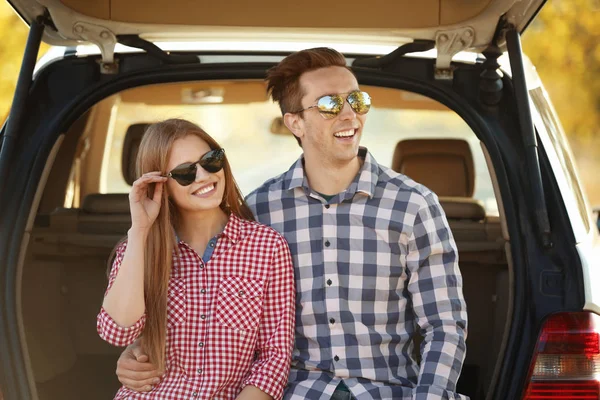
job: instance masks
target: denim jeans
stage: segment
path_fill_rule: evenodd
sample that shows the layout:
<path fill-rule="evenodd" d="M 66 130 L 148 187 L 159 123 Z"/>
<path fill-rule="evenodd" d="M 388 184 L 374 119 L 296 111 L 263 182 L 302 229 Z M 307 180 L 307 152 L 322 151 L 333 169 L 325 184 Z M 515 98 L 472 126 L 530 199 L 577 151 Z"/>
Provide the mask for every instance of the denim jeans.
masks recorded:
<path fill-rule="evenodd" d="M 349 392 L 343 391 L 336 389 L 331 398 L 331 400 L 351 400 L 352 398 L 352 394 Z"/>

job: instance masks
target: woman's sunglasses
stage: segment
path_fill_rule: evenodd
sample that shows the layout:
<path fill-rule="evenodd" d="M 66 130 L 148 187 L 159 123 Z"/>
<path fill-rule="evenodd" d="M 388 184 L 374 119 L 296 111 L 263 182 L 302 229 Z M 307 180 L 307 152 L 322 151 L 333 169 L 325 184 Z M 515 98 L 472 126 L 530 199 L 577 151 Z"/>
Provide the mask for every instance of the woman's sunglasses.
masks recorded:
<path fill-rule="evenodd" d="M 193 183 L 196 178 L 198 165 L 208 172 L 211 173 L 217 173 L 223 168 L 225 159 L 225 152 L 223 148 L 210 151 L 201 156 L 200 160 L 194 163 L 186 163 L 179 165 L 169 172 L 165 177 L 171 177 L 182 186 L 187 186 Z"/>
<path fill-rule="evenodd" d="M 315 105 L 292 113 L 294 114 L 299 113 L 316 107 L 320 114 L 326 119 L 332 119 L 341 113 L 345 102 L 347 101 L 354 112 L 361 115 L 368 113 L 371 105 L 371 98 L 366 92 L 360 91 L 354 91 L 345 96 L 342 94 L 327 95 L 320 97 Z"/>

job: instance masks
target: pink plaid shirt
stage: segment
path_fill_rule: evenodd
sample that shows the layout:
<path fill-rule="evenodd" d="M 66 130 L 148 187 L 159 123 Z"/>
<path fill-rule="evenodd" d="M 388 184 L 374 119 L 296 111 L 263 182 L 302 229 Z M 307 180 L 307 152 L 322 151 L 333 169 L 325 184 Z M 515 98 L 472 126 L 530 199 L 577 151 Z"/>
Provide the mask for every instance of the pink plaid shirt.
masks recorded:
<path fill-rule="evenodd" d="M 205 263 L 197 253 L 183 241 L 179 242 L 179 255 L 174 254 L 173 270 L 169 281 L 166 356 L 166 371 L 160 383 L 147 393 L 139 393 L 123 387 L 117 392 L 115 399 L 235 399 L 245 385 L 253 385 L 276 399 L 281 398 L 287 382 L 293 344 L 295 288 L 292 261 L 287 243 L 279 233 L 264 225 L 244 220 L 232 214 L 224 230 L 219 236 L 211 258 Z M 145 326 L 145 315 L 131 327 L 120 327 L 102 308 L 97 319 L 98 334 L 106 341 L 116 346 L 127 346 L 140 336 Z M 118 249 L 110 276 L 107 293 L 116 277 L 124 255 L 126 243 Z"/>

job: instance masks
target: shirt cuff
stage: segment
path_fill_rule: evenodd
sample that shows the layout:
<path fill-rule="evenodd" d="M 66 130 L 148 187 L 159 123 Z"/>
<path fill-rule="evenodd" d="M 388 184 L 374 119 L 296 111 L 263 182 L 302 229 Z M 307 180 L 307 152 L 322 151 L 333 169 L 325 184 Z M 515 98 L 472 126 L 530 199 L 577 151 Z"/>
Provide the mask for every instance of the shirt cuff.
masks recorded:
<path fill-rule="evenodd" d="M 115 346 L 124 347 L 134 342 L 141 334 L 144 328 L 146 320 L 146 314 L 144 313 L 136 323 L 129 327 L 122 327 L 115 322 L 111 316 L 107 313 L 103 307 L 102 307 L 97 317 L 97 330 L 100 337 L 107 342 Z"/>
<path fill-rule="evenodd" d="M 469 400 L 470 398 L 465 395 L 459 394 L 455 392 L 438 387 L 434 386 L 418 386 L 413 389 L 412 399 L 415 400 Z"/>

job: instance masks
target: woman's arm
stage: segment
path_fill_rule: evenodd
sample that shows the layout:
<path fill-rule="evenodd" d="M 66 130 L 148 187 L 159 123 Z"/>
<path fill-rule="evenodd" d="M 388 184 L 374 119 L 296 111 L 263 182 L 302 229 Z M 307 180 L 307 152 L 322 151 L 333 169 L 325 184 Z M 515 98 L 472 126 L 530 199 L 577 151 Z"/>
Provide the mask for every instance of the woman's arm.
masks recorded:
<path fill-rule="evenodd" d="M 145 326 L 145 314 L 143 314 L 133 323 L 125 326 L 117 323 L 107 311 L 102 307 L 97 317 L 97 330 L 100 337 L 112 345 L 121 347 L 131 344 L 135 339 L 139 337 Z M 106 297 L 112 290 L 113 285 L 119 275 L 120 268 L 129 243 L 125 242 L 116 249 L 116 256 L 110 273 L 108 287 L 105 294 Z"/>
<path fill-rule="evenodd" d="M 128 233 L 128 245 L 118 272 L 107 292 L 103 304 L 103 309 L 120 327 L 129 327 L 139 320 L 145 311 L 144 296 L 144 250 L 148 234 L 152 225 L 156 219 L 160 210 L 163 187 L 166 178 L 161 176 L 159 172 L 154 171 L 143 175 L 133 183 L 129 198 L 132 226 Z M 148 189 L 150 184 L 155 184 L 154 192 L 152 198 L 148 197 Z"/>
<path fill-rule="evenodd" d="M 97 330 L 101 337 L 112 344 L 119 346 L 125 346 L 134 341 L 143 329 L 145 321 L 144 280 L 145 254 L 146 241 L 152 225 L 156 219 L 160 210 L 164 182 L 166 178 L 160 176 L 160 172 L 151 172 L 144 175 L 135 181 L 129 196 L 132 226 L 128 232 L 127 245 L 123 244 L 118 250 L 111 272 L 108 286 L 100 313 L 97 319 Z M 155 184 L 152 198 L 148 197 L 148 189 L 150 184 Z"/>
<path fill-rule="evenodd" d="M 141 318 L 145 311 L 144 294 L 144 250 L 148 232 L 136 230 L 133 228 L 128 231 L 128 241 L 123 258 L 112 284 L 109 288 L 103 302 L 102 306 L 105 312 L 114 320 L 116 324 L 122 327 L 129 327 L 133 325 Z"/>
<path fill-rule="evenodd" d="M 287 243 L 282 236 L 275 246 L 275 250 L 270 267 L 271 271 L 267 289 L 264 298 L 263 316 L 260 324 L 257 348 L 258 356 L 251 367 L 251 374 L 243 381 L 245 387 L 238 400 L 250 398 L 250 394 L 260 391 L 267 398 L 281 399 L 287 384 L 293 346 L 295 317 L 295 286 L 292 259 Z"/>

